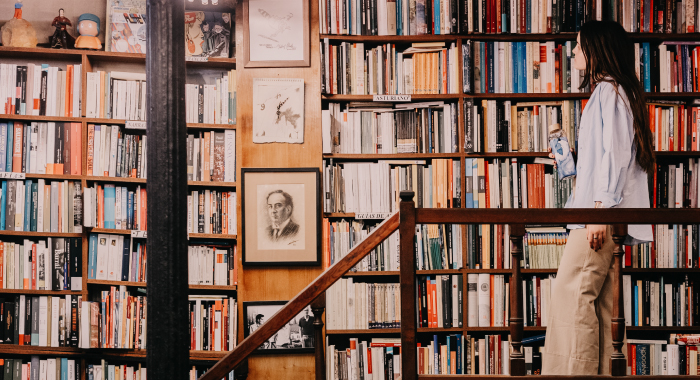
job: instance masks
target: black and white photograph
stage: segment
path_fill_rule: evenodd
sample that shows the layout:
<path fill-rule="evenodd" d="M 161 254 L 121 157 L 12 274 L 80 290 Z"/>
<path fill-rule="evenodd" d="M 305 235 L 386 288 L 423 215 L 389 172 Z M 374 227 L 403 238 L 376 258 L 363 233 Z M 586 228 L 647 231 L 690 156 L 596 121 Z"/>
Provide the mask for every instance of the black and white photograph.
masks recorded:
<path fill-rule="evenodd" d="M 318 168 L 293 168 L 275 169 L 241 168 L 242 178 L 243 258 L 243 265 L 320 265 L 320 213 L 320 176 Z"/>
<path fill-rule="evenodd" d="M 296 316 L 256 350 L 261 351 L 268 351 L 268 353 L 282 353 L 286 351 L 301 352 L 313 352 L 314 342 L 313 314 L 309 305 L 301 313 Z M 289 301 L 257 301 L 255 302 L 244 302 L 245 327 L 244 332 L 246 338 L 259 328 Z"/>

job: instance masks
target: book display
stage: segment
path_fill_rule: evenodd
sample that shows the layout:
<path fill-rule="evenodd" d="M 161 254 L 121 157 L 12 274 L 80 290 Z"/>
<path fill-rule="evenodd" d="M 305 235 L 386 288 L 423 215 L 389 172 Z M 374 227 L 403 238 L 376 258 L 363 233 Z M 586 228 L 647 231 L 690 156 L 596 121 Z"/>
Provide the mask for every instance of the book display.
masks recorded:
<path fill-rule="evenodd" d="M 562 180 L 547 155 L 549 126 L 558 124 L 576 150 L 580 119 L 593 88 L 580 88 L 584 73 L 572 68 L 577 29 L 588 19 L 619 20 L 634 42 L 636 70 L 646 93 L 657 159 L 656 173 L 648 179 L 652 208 L 698 208 L 697 130 L 700 125 L 696 31 L 698 5 L 695 1 L 637 2 L 567 0 L 563 1 L 464 1 L 378 0 L 375 7 L 359 0 L 319 1 L 324 177 L 324 253 L 334 264 L 381 221 L 397 210 L 400 190 L 414 190 L 416 208 L 563 208 L 575 185 L 570 178 Z M 414 241 L 417 265 L 418 374 L 508 374 L 508 336 L 497 335 L 509 329 L 511 247 L 509 225 L 418 225 Z M 627 353 L 629 374 L 696 374 L 698 361 L 695 343 L 675 343 L 673 334 L 700 334 L 696 278 L 699 234 L 696 225 L 654 225 L 655 242 L 625 247 L 624 285 L 628 339 L 657 339 L 639 344 L 647 352 L 658 343 L 658 354 L 641 362 L 632 350 Z M 400 347 L 379 348 L 374 339 L 400 342 L 396 328 L 367 326 L 364 311 L 349 308 L 366 289 L 381 289 L 399 280 L 398 236 L 392 235 L 328 291 L 327 378 L 359 378 L 376 373 L 396 373 Z M 525 341 L 545 330 L 551 290 L 568 235 L 564 226 L 527 226 L 521 263 Z M 524 346 L 528 374 L 540 373 L 542 338 Z M 663 353 L 674 346 L 675 368 L 648 372 L 649 364 L 660 363 Z M 384 365 L 374 369 L 375 354 Z M 683 346 L 682 360 L 676 348 Z"/>
<path fill-rule="evenodd" d="M 117 379 L 146 379 L 147 263 L 147 204 L 157 198 L 148 199 L 146 63 L 146 1 L 107 1 L 107 14 L 96 14 L 106 24 L 106 51 L 62 49 L 0 47 L 0 251 L 0 307 L 4 321 L 0 334 L 0 355 L 13 358 L 0 361 L 7 378 L 98 380 Z M 188 62 L 187 132 L 192 138 L 187 152 L 194 159 L 187 185 L 198 200 L 191 211 L 196 220 L 189 234 L 191 278 L 189 286 L 193 313 L 193 342 L 189 358 L 198 363 L 191 376 L 200 374 L 238 342 L 237 270 L 236 95 L 236 63 L 231 42 L 233 9 L 222 18 L 222 12 L 201 12 L 213 32 L 199 38 L 216 43 L 218 34 L 224 36 L 225 46 L 211 45 L 207 53 Z"/>

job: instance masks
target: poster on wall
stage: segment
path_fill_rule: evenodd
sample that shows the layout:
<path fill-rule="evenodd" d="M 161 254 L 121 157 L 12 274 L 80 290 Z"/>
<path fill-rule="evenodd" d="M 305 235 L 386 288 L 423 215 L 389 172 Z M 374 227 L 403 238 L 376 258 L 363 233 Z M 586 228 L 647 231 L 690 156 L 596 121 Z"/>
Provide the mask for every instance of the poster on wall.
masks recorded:
<path fill-rule="evenodd" d="M 248 55 L 244 63 L 244 67 L 301 67 L 310 65 L 309 52 L 309 21 L 308 0 L 251 0 L 244 3 L 244 17 L 248 17 L 248 28 L 244 28 L 248 39 Z"/>
<path fill-rule="evenodd" d="M 300 144 L 304 142 L 304 80 L 291 78 L 253 78 L 253 143 L 296 143 Z"/>

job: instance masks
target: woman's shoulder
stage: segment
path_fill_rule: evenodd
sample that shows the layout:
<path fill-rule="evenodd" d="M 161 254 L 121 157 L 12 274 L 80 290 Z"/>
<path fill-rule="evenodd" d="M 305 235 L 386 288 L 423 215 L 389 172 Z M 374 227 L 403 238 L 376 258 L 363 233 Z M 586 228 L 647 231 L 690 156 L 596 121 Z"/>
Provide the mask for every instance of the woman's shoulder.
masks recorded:
<path fill-rule="evenodd" d="M 595 92 L 597 92 L 598 98 L 601 103 L 614 102 L 612 101 L 621 100 L 625 103 L 627 103 L 627 97 L 625 92 L 622 86 L 617 85 L 614 81 L 610 80 L 604 80 L 599 82 L 596 86 Z"/>

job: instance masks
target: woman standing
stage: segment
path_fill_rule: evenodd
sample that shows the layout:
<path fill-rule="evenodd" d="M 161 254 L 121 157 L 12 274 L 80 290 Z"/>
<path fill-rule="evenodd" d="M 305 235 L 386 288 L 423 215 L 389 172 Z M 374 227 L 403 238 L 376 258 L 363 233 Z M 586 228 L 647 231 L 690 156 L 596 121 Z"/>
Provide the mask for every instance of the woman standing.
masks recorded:
<path fill-rule="evenodd" d="M 566 204 L 566 208 L 649 208 L 649 194 L 647 176 L 654 168 L 654 155 L 646 105 L 642 87 L 635 73 L 633 45 L 620 24 L 606 21 L 589 21 L 581 27 L 574 51 L 574 67 L 585 72 L 582 88 L 591 83 L 595 88 L 582 114 L 579 131 L 577 172 L 574 189 Z M 610 360 L 612 352 L 611 321 L 613 297 L 612 292 L 613 272 L 612 268 L 613 244 L 610 225 L 568 225 L 571 230 L 552 291 L 543 360 L 542 375 L 583 375 L 610 374 Z M 629 225 L 626 244 L 636 244 L 653 240 L 651 225 Z"/>

